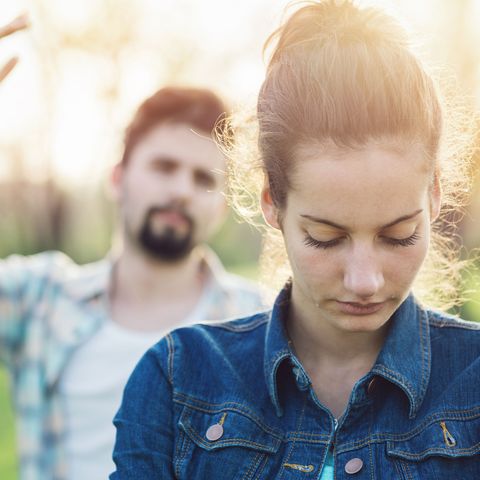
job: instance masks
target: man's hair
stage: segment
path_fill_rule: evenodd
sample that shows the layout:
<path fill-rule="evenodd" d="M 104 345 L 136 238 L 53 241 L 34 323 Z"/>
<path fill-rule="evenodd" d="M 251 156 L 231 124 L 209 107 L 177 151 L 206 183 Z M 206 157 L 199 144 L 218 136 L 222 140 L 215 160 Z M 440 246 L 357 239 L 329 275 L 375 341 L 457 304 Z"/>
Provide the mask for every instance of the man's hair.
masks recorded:
<path fill-rule="evenodd" d="M 180 123 L 190 125 L 204 133 L 211 134 L 214 128 L 223 133 L 222 129 L 227 128 L 226 123 L 222 121 L 228 114 L 225 104 L 216 94 L 207 89 L 174 87 L 166 87 L 159 90 L 147 99 L 140 105 L 126 130 L 124 140 L 124 150 L 121 162 L 124 166 L 128 163 L 131 152 L 140 139 L 152 129 L 163 123 Z"/>

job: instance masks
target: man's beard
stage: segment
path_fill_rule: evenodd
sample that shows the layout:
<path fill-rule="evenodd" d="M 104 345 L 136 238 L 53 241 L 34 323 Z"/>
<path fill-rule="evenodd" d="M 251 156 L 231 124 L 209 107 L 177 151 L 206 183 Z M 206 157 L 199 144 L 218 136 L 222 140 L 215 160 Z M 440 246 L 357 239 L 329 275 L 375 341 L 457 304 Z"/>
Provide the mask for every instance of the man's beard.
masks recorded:
<path fill-rule="evenodd" d="M 151 207 L 146 214 L 141 228 L 138 237 L 139 242 L 144 251 L 153 257 L 160 260 L 173 262 L 183 259 L 190 253 L 193 248 L 193 236 L 194 224 L 192 218 L 182 209 L 177 207 L 168 206 L 164 207 Z M 174 212 L 182 216 L 188 224 L 188 229 L 185 234 L 179 235 L 173 227 L 167 226 L 160 232 L 155 232 L 152 226 L 154 214 L 161 212 Z"/>

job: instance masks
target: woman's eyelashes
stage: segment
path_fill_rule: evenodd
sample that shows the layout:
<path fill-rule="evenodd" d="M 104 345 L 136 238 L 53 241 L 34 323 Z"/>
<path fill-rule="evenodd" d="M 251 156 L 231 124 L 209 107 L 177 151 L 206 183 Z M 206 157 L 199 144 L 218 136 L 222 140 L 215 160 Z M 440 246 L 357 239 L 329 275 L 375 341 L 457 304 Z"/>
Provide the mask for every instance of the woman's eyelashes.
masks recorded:
<path fill-rule="evenodd" d="M 310 246 L 316 248 L 320 248 L 325 249 L 333 247 L 340 244 L 344 237 L 338 237 L 331 240 L 326 241 L 322 241 L 314 239 L 313 237 L 308 234 L 307 233 L 304 241 L 305 245 Z"/>
<path fill-rule="evenodd" d="M 409 246 L 414 245 L 419 238 L 419 234 L 416 230 L 413 234 L 405 238 L 400 238 L 402 239 L 387 237 L 382 237 L 385 242 L 392 246 L 401 246 L 405 247 Z"/>
<path fill-rule="evenodd" d="M 345 236 L 337 237 L 333 239 L 326 241 L 317 240 L 307 233 L 304 241 L 305 245 L 319 249 L 326 249 L 334 247 L 338 245 L 346 238 Z M 406 247 L 414 245 L 419 238 L 419 234 L 416 230 L 412 235 L 404 238 L 396 238 L 385 236 L 380 237 L 383 242 L 390 246 L 397 247 Z"/>

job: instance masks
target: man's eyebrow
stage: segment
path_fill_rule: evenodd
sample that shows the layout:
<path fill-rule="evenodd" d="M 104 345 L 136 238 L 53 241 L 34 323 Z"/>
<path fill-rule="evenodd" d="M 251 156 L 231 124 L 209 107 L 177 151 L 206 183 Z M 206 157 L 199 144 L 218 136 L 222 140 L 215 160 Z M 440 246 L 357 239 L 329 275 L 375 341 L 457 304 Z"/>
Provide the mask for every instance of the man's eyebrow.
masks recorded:
<path fill-rule="evenodd" d="M 178 163 L 178 159 L 170 155 L 157 154 L 151 158 L 151 161 L 155 163 L 155 162 L 160 163 Z"/>
<path fill-rule="evenodd" d="M 306 214 L 300 214 L 301 217 L 316 223 L 319 223 L 327 225 L 340 230 L 348 230 L 348 228 L 346 227 L 331 221 L 327 219 L 321 218 Z M 381 226 L 381 229 L 389 228 L 402 222 L 412 219 L 423 211 L 423 209 L 420 209 L 410 214 L 404 215 L 392 221 L 385 225 Z"/>

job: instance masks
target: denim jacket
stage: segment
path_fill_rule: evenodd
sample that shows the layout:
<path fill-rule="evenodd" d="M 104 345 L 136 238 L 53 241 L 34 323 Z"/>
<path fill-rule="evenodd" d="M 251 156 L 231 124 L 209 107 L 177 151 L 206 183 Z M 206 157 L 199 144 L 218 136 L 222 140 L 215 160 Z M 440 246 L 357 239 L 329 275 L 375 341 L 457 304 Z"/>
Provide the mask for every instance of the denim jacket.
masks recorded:
<path fill-rule="evenodd" d="M 289 346 L 284 328 L 290 297 L 287 287 L 279 295 L 272 311 L 217 325 L 199 325 L 174 331 L 146 353 L 127 384 L 122 405 L 116 416 L 117 437 L 114 455 L 117 471 L 111 475 L 110 480 L 197 479 L 228 480 L 319 479 L 328 453 L 332 454 L 336 479 L 472 480 L 480 478 L 480 326 L 422 308 L 410 295 L 389 321 L 389 333 L 374 366 L 354 387 L 345 412 L 338 423 L 317 399 L 307 374 Z"/>

